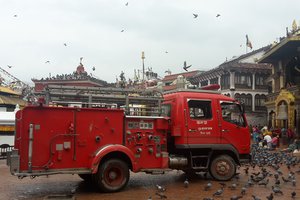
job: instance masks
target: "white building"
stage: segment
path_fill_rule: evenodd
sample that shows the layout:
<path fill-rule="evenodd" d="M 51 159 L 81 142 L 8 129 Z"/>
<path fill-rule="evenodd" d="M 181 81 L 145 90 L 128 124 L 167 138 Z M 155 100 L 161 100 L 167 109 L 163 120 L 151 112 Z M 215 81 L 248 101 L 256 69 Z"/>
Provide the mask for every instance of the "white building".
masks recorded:
<path fill-rule="evenodd" d="M 190 80 L 192 84 L 196 84 L 200 87 L 212 84 L 220 84 L 220 92 L 225 95 L 230 96 L 245 104 L 246 113 L 249 124 L 256 125 L 267 125 L 267 112 L 266 108 L 264 104 L 267 95 L 270 89 L 269 85 L 266 85 L 265 81 L 271 73 L 271 69 L 272 69 L 270 64 L 258 64 L 257 60 L 261 58 L 264 53 L 271 47 L 269 46 L 262 48 L 232 59 L 223 63 L 217 67 L 208 71 L 200 73 L 196 75 Z"/>

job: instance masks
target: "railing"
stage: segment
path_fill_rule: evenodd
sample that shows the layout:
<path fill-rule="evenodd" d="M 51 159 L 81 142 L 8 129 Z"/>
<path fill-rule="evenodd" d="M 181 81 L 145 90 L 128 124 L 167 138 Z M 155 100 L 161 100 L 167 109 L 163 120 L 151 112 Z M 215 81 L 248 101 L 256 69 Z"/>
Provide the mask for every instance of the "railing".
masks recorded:
<path fill-rule="evenodd" d="M 0 159 L 6 159 L 9 152 L 11 152 L 14 146 L 12 146 L 8 144 L 1 144 L 0 147 Z"/>

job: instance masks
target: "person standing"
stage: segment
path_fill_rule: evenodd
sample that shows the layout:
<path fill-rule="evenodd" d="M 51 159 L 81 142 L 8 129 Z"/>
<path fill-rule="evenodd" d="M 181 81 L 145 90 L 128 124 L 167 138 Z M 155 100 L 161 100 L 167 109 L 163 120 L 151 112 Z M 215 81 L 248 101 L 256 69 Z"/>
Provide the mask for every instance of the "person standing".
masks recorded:
<path fill-rule="evenodd" d="M 295 135 L 294 131 L 290 128 L 288 128 L 287 131 L 287 135 L 288 145 L 292 144 L 293 142 L 294 137 Z"/>

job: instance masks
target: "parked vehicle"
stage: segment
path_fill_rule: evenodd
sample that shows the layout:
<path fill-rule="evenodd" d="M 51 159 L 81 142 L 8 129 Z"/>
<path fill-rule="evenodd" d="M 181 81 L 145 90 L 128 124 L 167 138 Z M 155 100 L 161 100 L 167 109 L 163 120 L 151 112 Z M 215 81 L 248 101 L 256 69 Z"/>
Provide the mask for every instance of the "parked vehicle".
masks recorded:
<path fill-rule="evenodd" d="M 104 192 L 116 192 L 121 190 L 127 185 L 130 175 L 129 171 L 136 172 L 160 173 L 166 170 L 177 169 L 190 173 L 208 171 L 215 180 L 225 181 L 229 180 L 235 175 L 237 166 L 243 161 L 250 161 L 250 134 L 246 119 L 241 105 L 233 99 L 213 91 L 203 90 L 179 90 L 167 92 L 162 96 L 148 95 L 133 95 L 131 91 L 122 90 L 118 95 L 94 95 L 99 101 L 105 97 L 110 104 L 117 100 L 113 107 L 94 108 L 72 107 L 56 107 L 43 105 L 29 106 L 17 112 L 16 117 L 16 126 L 14 150 L 9 158 L 11 173 L 19 177 L 59 174 L 77 174 L 85 180 L 91 182 Z M 125 104 L 120 103 L 123 96 Z"/>

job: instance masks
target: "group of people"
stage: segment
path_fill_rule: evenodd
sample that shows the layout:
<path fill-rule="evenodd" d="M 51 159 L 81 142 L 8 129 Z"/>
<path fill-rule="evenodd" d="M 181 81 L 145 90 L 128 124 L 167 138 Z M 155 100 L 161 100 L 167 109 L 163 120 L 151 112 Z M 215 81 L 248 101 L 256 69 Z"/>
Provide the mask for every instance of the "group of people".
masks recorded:
<path fill-rule="evenodd" d="M 296 137 L 295 133 L 292 129 L 288 128 L 289 129 L 283 128 L 282 129 L 276 128 L 270 128 L 269 130 L 267 126 L 261 127 L 257 126 L 253 126 L 252 129 L 252 131 L 253 141 L 259 145 L 268 149 L 273 150 L 279 147 L 280 141 L 279 143 L 279 138 L 287 138 L 287 142 L 289 146 L 293 144 L 296 140 L 297 143 L 298 139 L 294 138 Z"/>

